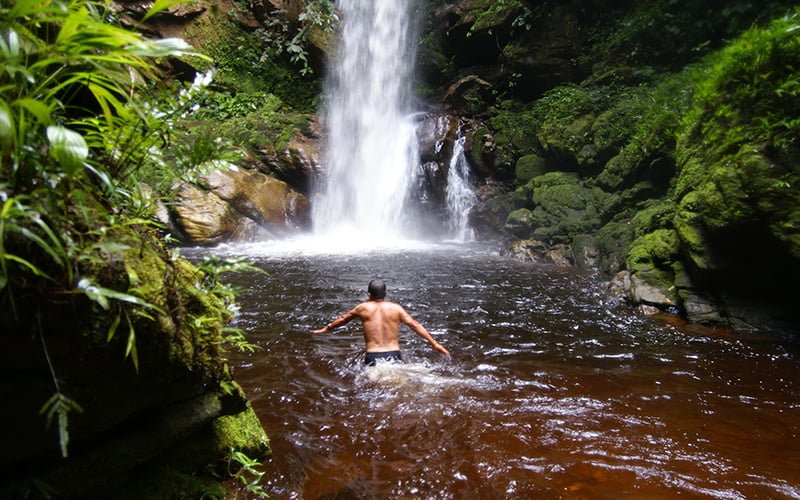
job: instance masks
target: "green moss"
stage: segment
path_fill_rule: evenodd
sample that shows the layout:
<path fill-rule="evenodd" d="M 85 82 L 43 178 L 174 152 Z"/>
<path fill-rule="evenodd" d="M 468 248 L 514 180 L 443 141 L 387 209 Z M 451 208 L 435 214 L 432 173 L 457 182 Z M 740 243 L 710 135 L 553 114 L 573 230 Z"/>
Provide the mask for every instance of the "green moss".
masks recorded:
<path fill-rule="evenodd" d="M 631 222 L 635 236 L 639 237 L 652 232 L 658 229 L 671 229 L 676 209 L 675 205 L 671 200 L 666 199 L 662 200 L 654 200 L 635 214 Z"/>
<path fill-rule="evenodd" d="M 564 85 L 551 90 L 535 103 L 531 111 L 540 155 L 550 158 L 561 168 L 588 167 L 585 175 L 593 175 L 593 171 L 599 171 L 630 139 L 648 103 L 644 97 L 647 93 L 648 88 L 615 86 L 587 87 Z"/>
<path fill-rule="evenodd" d="M 531 211 L 525 208 L 521 208 L 511 212 L 507 217 L 505 223 L 505 229 L 521 239 L 525 239 L 531 234 L 532 224 L 532 216 Z"/>
<path fill-rule="evenodd" d="M 499 150 L 503 159 L 509 167 L 513 165 L 519 157 L 536 153 L 538 144 L 536 136 L 537 124 L 537 118 L 532 110 L 515 110 L 507 108 L 503 108 L 489 121 L 494 132 L 494 136 Z"/>
<path fill-rule="evenodd" d="M 120 500 L 160 499 L 181 500 L 194 500 L 198 499 L 221 500 L 227 497 L 228 493 L 223 484 L 213 478 L 184 472 L 171 467 L 163 467 L 150 473 L 146 480 L 131 481 L 121 490 L 114 492 L 113 497 Z"/>
<path fill-rule="evenodd" d="M 568 242 L 577 234 L 591 233 L 599 228 L 605 223 L 609 213 L 613 208 L 616 198 L 596 187 L 589 187 L 579 179 L 577 175 L 560 172 L 552 172 L 532 179 L 526 186 L 531 192 L 533 236 L 541 239 Z"/>
<path fill-rule="evenodd" d="M 783 249 L 786 258 L 800 259 L 800 231 L 796 226 L 796 208 L 800 200 L 800 146 L 796 142 L 800 129 L 800 71 L 791 61 L 800 60 L 800 18 L 796 15 L 775 20 L 768 28 L 754 28 L 708 59 L 704 78 L 697 86 L 695 104 L 683 123 L 684 129 L 678 142 L 679 176 L 674 193 L 680 204 L 676 225 L 696 265 L 705 268 L 719 265 L 709 253 L 713 248 L 722 248 L 734 234 L 761 233 L 765 227 L 774 243 L 762 242 Z"/>
<path fill-rule="evenodd" d="M 710 269 L 710 259 L 706 250 L 706 233 L 704 227 L 702 215 L 698 211 L 697 194 L 693 192 L 684 196 L 677 208 L 675 217 L 673 221 L 674 226 L 681 240 L 683 246 L 689 258 L 698 269 Z"/>
<path fill-rule="evenodd" d="M 659 229 L 638 238 L 634 241 L 629 254 L 628 262 L 631 270 L 644 263 L 651 264 L 660 267 L 670 268 L 672 263 L 676 258 L 679 248 L 679 239 L 677 233 L 673 230 Z"/>
<path fill-rule="evenodd" d="M 469 153 L 472 164 L 480 166 L 484 164 L 483 155 L 484 152 L 483 147 L 483 137 L 487 135 L 491 135 L 491 132 L 487 126 L 481 125 L 473 132 L 472 147 Z"/>
<path fill-rule="evenodd" d="M 546 173 L 546 164 L 544 159 L 537 155 L 527 155 L 518 159 L 515 168 L 516 180 L 524 185 L 533 178 L 542 175 Z"/>
<path fill-rule="evenodd" d="M 236 414 L 219 417 L 211 424 L 218 443 L 218 448 L 221 453 L 226 453 L 232 449 L 241 451 L 252 458 L 257 459 L 269 456 L 271 452 L 269 441 L 251 405 L 248 403 L 245 410 Z"/>
<path fill-rule="evenodd" d="M 490 30 L 497 26 L 506 22 L 510 16 L 514 15 L 524 6 L 520 0 L 499 0 L 493 1 L 477 0 L 472 3 L 478 5 L 473 7 L 476 18 L 471 30 L 476 31 Z"/>
<path fill-rule="evenodd" d="M 611 221 L 599 229 L 595 235 L 595 243 L 599 255 L 598 260 L 598 266 L 601 271 L 611 274 L 614 274 L 620 270 L 625 268 L 625 262 L 631 245 L 634 238 L 633 228 L 629 221 L 624 219 Z"/>
<path fill-rule="evenodd" d="M 628 255 L 627 266 L 631 273 L 637 299 L 652 303 L 664 305 L 677 305 L 679 300 L 675 283 L 675 264 L 679 259 L 680 241 L 677 234 L 674 230 L 660 229 L 635 239 L 632 244 Z"/>

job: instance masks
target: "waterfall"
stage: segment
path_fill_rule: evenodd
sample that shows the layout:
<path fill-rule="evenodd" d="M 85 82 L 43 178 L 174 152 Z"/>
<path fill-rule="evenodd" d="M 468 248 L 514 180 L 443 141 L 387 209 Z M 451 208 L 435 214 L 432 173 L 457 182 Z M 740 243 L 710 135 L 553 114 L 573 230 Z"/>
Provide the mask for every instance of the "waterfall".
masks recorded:
<path fill-rule="evenodd" d="M 418 226 L 412 218 L 419 212 L 407 206 L 420 166 L 417 131 L 411 88 L 412 74 L 415 62 L 416 31 L 413 16 L 415 1 L 379 0 L 340 0 L 337 4 L 342 20 L 341 40 L 326 76 L 325 106 L 322 111 L 327 139 L 322 160 L 324 175 L 315 189 L 312 215 L 314 235 L 337 241 L 377 243 L 417 236 L 412 229 Z M 448 221 L 448 237 L 461 241 L 472 239 L 467 216 L 476 199 L 469 181 L 469 167 L 464 154 L 464 138 L 459 135 L 449 164 L 446 197 Z"/>
<path fill-rule="evenodd" d="M 473 240 L 473 233 L 470 227 L 468 218 L 469 212 L 476 203 L 477 199 L 469 179 L 470 170 L 464 152 L 465 137 L 460 135 L 455 142 L 448 172 L 446 195 L 448 218 L 448 227 L 451 237 L 460 241 Z"/>
<path fill-rule="evenodd" d="M 343 0 L 337 3 L 343 21 L 341 44 L 326 79 L 326 107 L 324 117 L 328 138 L 323 161 L 326 177 L 316 191 L 316 198 L 312 215 L 315 233 L 358 234 L 371 237 L 399 235 L 403 222 L 403 206 L 418 160 L 415 127 L 411 119 L 411 72 L 414 66 L 414 34 L 412 18 L 413 2 L 392 0 Z"/>

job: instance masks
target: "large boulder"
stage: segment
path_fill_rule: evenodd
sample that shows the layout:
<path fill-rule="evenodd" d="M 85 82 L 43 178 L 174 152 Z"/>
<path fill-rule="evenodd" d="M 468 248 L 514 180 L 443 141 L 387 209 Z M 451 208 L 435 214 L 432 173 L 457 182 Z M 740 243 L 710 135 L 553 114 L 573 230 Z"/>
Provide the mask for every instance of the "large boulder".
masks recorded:
<path fill-rule="evenodd" d="M 615 200 L 614 196 L 604 192 L 599 188 L 586 185 L 576 175 L 560 172 L 551 172 L 531 180 L 526 186 L 531 192 L 529 221 L 533 237 L 540 239 L 567 242 L 576 235 L 597 231 L 605 222 L 606 215 Z"/>
<path fill-rule="evenodd" d="M 286 235 L 307 227 L 309 223 L 309 207 L 307 198 L 283 182 L 252 170 L 235 167 L 229 169 L 213 171 L 200 178 L 200 186 L 184 182 L 178 186 L 175 202 L 171 207 L 172 225 L 178 229 L 178 237 L 186 243 L 210 245 L 225 242 L 248 241 L 258 236 L 267 237 Z"/>
<path fill-rule="evenodd" d="M 308 196 L 312 190 L 314 177 L 319 174 L 323 147 L 323 132 L 317 115 L 310 115 L 298 126 L 294 127 L 286 141 L 279 141 L 275 144 L 259 144 L 254 158 L 249 158 L 245 165 L 249 168 L 254 169 L 285 182 L 293 188 Z"/>

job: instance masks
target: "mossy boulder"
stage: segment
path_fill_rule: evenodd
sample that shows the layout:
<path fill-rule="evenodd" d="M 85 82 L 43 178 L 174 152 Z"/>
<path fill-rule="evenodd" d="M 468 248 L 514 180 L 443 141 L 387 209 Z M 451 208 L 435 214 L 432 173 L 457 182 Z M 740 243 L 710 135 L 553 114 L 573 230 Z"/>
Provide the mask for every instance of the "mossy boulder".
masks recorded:
<path fill-rule="evenodd" d="M 525 208 L 521 208 L 511 212 L 506 219 L 504 227 L 506 231 L 520 238 L 525 238 L 531 234 L 532 228 L 532 215 L 531 211 Z"/>
<path fill-rule="evenodd" d="M 536 135 L 537 125 L 537 118 L 531 109 L 524 110 L 502 109 L 488 122 L 494 132 L 497 148 L 507 167 L 511 170 L 517 159 L 526 155 L 535 154 L 540 148 Z"/>
<path fill-rule="evenodd" d="M 537 155 L 534 154 L 521 157 L 516 161 L 515 172 L 517 181 L 523 184 L 528 182 L 535 177 L 541 176 L 546 173 L 546 163 L 544 159 Z"/>
<path fill-rule="evenodd" d="M 559 172 L 552 172 L 532 179 L 526 187 L 532 192 L 530 201 L 532 206 L 531 213 L 532 235 L 538 239 L 568 242 L 571 238 L 578 234 L 595 232 L 606 222 L 607 214 L 615 202 L 615 197 L 598 188 L 585 185 L 576 175 Z"/>
<path fill-rule="evenodd" d="M 594 245 L 597 250 L 597 256 L 595 268 L 610 275 L 614 275 L 621 270 L 626 269 L 626 261 L 629 249 L 634 237 L 634 233 L 632 225 L 627 218 L 623 217 L 618 220 L 616 219 L 609 222 L 599 229 L 594 235 Z"/>
<path fill-rule="evenodd" d="M 660 229 L 638 238 L 633 242 L 627 260 L 627 267 L 631 274 L 631 297 L 634 301 L 660 307 L 665 309 L 678 306 L 680 302 L 675 284 L 675 272 L 672 265 L 678 260 L 679 240 L 677 233 L 673 230 Z"/>
<path fill-rule="evenodd" d="M 694 264 L 699 270 L 724 269 L 738 273 L 752 266 L 764 248 L 779 252 L 770 261 L 795 268 L 800 259 L 800 226 L 797 222 L 800 202 L 800 147 L 795 143 L 800 131 L 800 88 L 797 84 L 800 74 L 794 66 L 785 62 L 800 57 L 800 37 L 793 17 L 776 20 L 768 29 L 751 29 L 744 36 L 710 59 L 707 76 L 697 87 L 695 105 L 686 119 L 686 126 L 678 141 L 679 174 L 675 189 L 678 205 L 675 224 Z M 729 246 L 736 240 L 737 252 L 729 252 Z M 776 268 L 772 274 L 784 275 Z"/>

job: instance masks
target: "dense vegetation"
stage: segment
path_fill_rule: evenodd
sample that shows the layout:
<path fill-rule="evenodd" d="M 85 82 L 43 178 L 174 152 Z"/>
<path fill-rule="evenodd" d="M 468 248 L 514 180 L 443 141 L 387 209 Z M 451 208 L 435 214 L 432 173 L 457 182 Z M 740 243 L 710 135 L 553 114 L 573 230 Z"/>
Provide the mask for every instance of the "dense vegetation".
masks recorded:
<path fill-rule="evenodd" d="M 206 453 L 195 449 L 195 459 L 183 473 L 191 473 L 225 457 L 228 446 L 261 454 L 268 450 L 265 436 L 226 367 L 223 344 L 226 340 L 247 348 L 241 333 L 225 329 L 232 316 L 233 291 L 217 280 L 220 267 L 197 268 L 163 245 L 163 229 L 155 216 L 157 202 L 141 179 L 178 178 L 204 162 L 219 161 L 220 149 L 216 142 L 183 144 L 172 133 L 172 122 L 188 104 L 179 98 L 154 104 L 159 59 L 190 55 L 203 59 L 180 39 L 149 40 L 117 25 L 108 4 L 73 0 L 20 0 L 0 9 L 0 306 L 0 328 L 4 345 L 0 359 L 3 392 L 13 404 L 4 411 L 4 443 L 1 496 L 77 495 L 92 488 L 119 488 L 118 477 L 155 459 L 164 445 L 130 437 L 124 426 L 145 428 L 148 413 L 158 415 L 152 424 L 157 430 L 173 397 L 207 405 L 193 425 L 216 421 Z M 98 435 L 114 434 L 102 455 L 106 461 L 92 466 L 95 481 L 73 471 L 85 470 L 98 446 Z M 221 426 L 225 415 L 239 419 L 240 439 Z M 177 438 L 154 431 L 152 437 L 168 443 Z M 70 459 L 54 469 L 54 452 Z M 171 433 L 178 436 L 185 423 L 176 421 Z M 142 398 L 139 387 L 158 387 Z M 249 426 L 258 429 L 249 435 L 241 432 Z"/>

